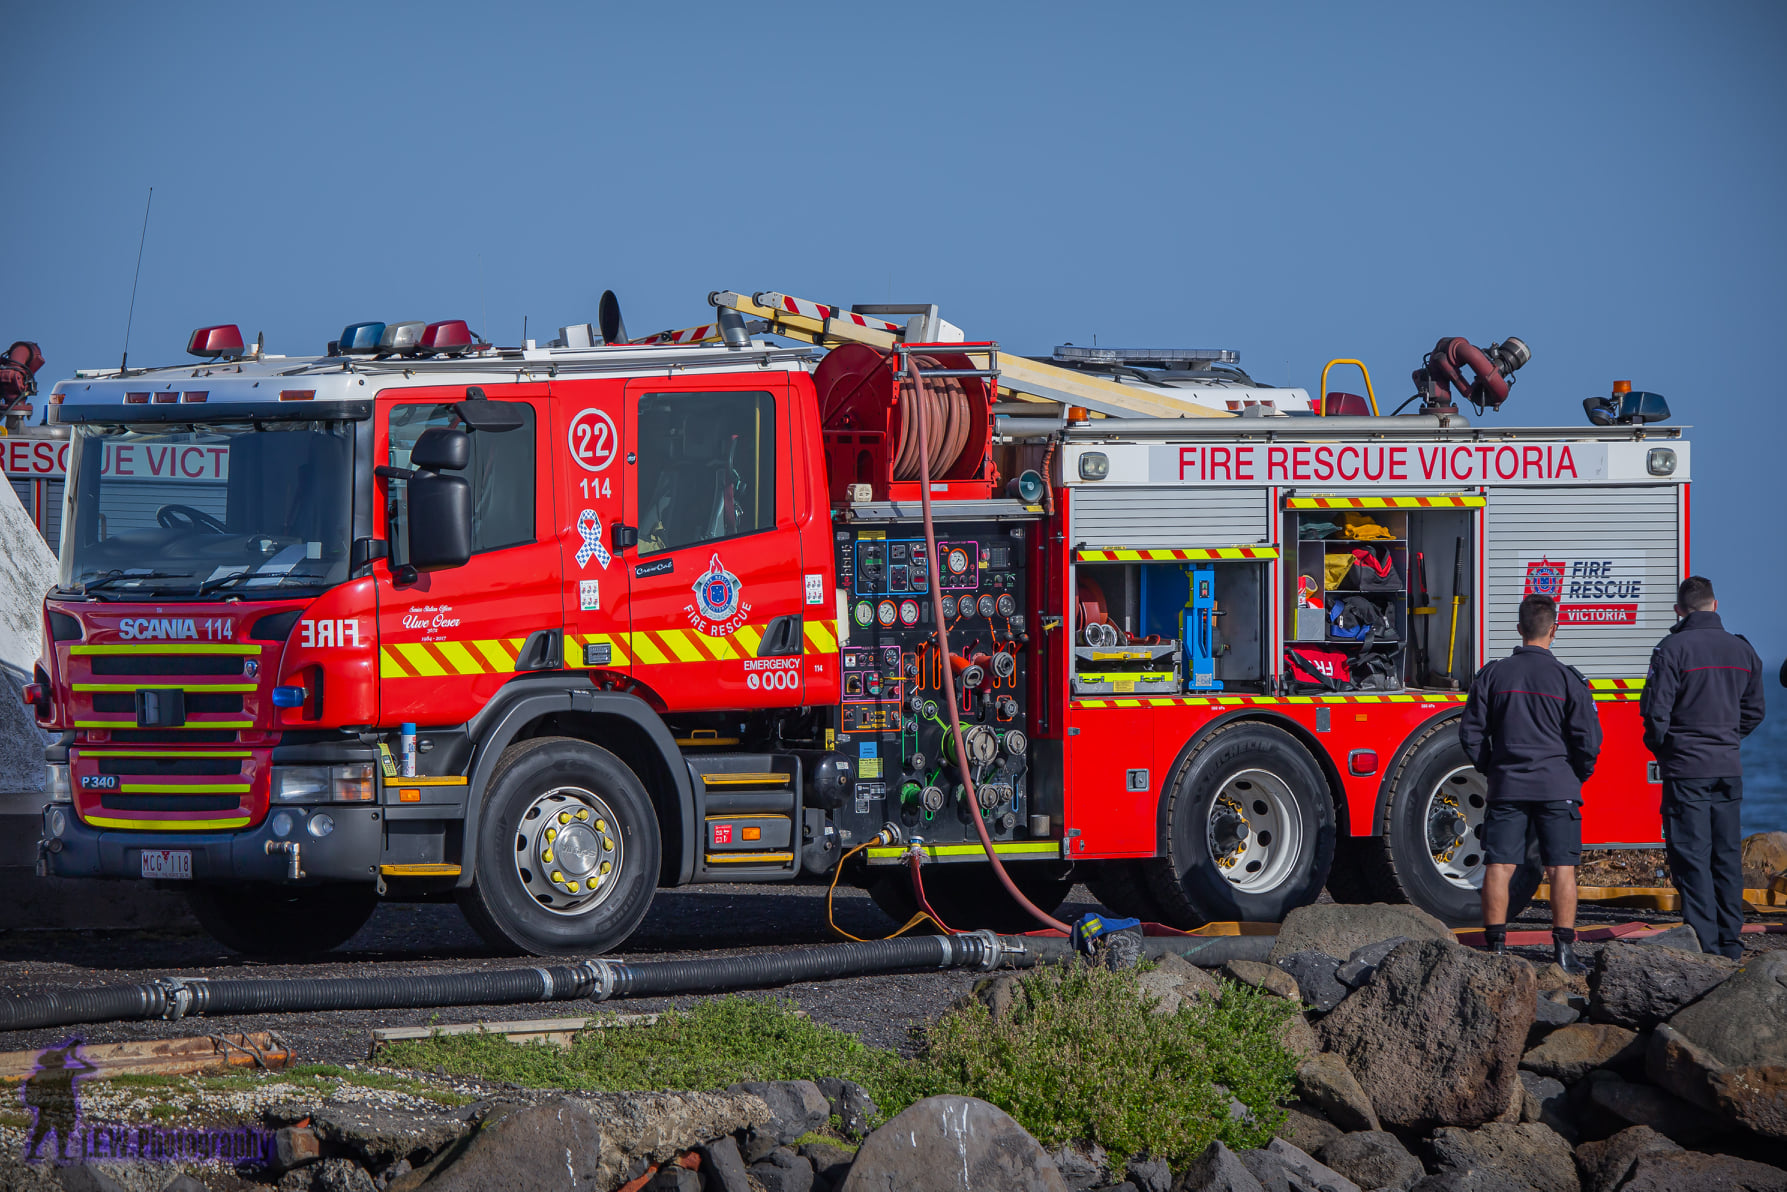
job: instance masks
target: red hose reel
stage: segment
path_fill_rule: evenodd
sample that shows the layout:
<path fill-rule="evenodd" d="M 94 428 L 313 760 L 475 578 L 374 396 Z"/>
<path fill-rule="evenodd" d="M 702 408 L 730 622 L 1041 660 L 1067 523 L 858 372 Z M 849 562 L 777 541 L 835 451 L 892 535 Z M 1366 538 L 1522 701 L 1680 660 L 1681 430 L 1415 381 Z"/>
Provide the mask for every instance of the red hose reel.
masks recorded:
<path fill-rule="evenodd" d="M 814 381 L 818 396 L 832 502 L 844 502 L 853 484 L 869 484 L 875 500 L 916 500 L 921 476 L 928 471 L 933 484 L 949 483 L 951 496 L 986 497 L 994 495 L 998 480 L 991 458 L 993 384 L 981 376 L 935 376 L 933 370 L 974 370 L 971 360 L 942 346 L 911 357 L 926 374 L 920 394 L 903 370 L 900 354 L 850 342 L 831 349 L 815 370 Z M 928 460 L 923 458 L 917 418 L 926 418 Z"/>

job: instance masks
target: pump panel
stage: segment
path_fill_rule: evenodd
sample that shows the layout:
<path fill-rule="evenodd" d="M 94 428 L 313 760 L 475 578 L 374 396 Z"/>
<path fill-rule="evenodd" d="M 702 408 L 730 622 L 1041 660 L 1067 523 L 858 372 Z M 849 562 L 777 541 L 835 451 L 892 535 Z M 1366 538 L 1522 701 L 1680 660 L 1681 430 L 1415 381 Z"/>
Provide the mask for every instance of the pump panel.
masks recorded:
<path fill-rule="evenodd" d="M 836 566 L 845 601 L 846 624 L 841 650 L 843 692 L 839 722 L 840 749 L 856 761 L 852 796 L 838 817 L 857 840 L 893 821 L 910 837 L 940 844 L 978 842 L 962 772 L 972 775 L 989 834 L 996 840 L 1028 839 L 1028 642 L 1033 619 L 1023 566 L 1034 521 L 936 521 L 937 559 L 931 559 L 920 523 L 893 521 L 837 531 Z M 948 727 L 942 656 L 936 638 L 934 586 L 941 597 L 954 665 L 965 758 L 958 757 Z"/>

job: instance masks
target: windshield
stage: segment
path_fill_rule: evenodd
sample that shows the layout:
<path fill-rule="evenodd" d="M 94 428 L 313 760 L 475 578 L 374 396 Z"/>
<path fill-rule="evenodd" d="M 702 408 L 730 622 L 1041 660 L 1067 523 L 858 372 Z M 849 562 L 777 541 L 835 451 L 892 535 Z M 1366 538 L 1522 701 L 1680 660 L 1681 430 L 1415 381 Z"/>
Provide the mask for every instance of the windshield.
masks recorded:
<path fill-rule="evenodd" d="M 222 596 L 268 591 L 320 591 L 348 577 L 354 424 L 297 420 L 235 424 L 77 427 L 66 492 L 60 568 L 61 586 L 115 599 L 147 595 Z"/>

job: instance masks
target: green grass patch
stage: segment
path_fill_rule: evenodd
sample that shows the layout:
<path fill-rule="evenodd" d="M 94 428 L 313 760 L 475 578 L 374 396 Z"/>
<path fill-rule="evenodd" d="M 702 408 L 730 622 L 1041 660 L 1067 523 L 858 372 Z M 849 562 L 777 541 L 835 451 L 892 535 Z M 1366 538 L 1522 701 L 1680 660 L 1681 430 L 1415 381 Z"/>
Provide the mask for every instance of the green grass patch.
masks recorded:
<path fill-rule="evenodd" d="M 886 1117 L 936 1092 L 967 1093 L 1001 1106 L 1046 1145 L 1095 1141 L 1116 1156 L 1145 1153 L 1183 1163 L 1217 1138 L 1236 1148 L 1264 1145 L 1284 1119 L 1280 1104 L 1290 1096 L 1296 1060 L 1278 1043 L 1278 1030 L 1295 1010 L 1290 1003 L 1246 986 L 1228 985 L 1220 1002 L 1194 997 L 1173 1014 L 1152 1014 L 1154 1002 L 1133 973 L 1071 965 L 1041 967 L 1022 976 L 1011 1010 L 996 1022 L 978 1000 L 948 1011 L 925 1032 L 915 1059 L 865 1045 L 853 1035 L 797 1016 L 792 1001 L 737 997 L 714 999 L 686 1012 L 667 1012 L 653 1025 L 584 1031 L 569 1049 L 542 1043 L 515 1044 L 499 1035 L 455 1034 L 393 1044 L 380 1054 L 382 1063 L 545 1087 L 600 1091 L 720 1088 L 741 1081 L 844 1077 L 865 1086 Z M 1252 1121 L 1230 1117 L 1231 1096 L 1246 1105 Z"/>

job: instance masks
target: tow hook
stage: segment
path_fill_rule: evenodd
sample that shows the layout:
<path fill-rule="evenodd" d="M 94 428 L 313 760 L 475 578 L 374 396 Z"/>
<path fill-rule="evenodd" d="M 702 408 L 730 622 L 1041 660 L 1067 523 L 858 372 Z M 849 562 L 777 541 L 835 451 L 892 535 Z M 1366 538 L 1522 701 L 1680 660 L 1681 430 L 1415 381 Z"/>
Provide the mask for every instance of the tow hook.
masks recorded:
<path fill-rule="evenodd" d="M 267 855 L 286 854 L 288 859 L 286 876 L 288 880 L 300 880 L 306 876 L 301 867 L 301 843 L 293 841 L 278 841 L 268 840 L 265 845 Z"/>

